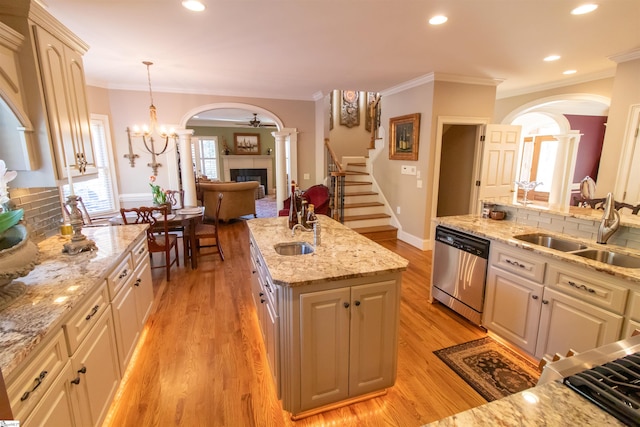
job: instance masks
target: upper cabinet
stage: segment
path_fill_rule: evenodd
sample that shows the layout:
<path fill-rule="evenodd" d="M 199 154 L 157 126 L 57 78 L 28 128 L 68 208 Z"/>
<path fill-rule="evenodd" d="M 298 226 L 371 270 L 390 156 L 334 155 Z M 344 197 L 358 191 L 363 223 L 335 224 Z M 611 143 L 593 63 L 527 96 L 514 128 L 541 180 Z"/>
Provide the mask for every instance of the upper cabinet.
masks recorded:
<path fill-rule="evenodd" d="M 66 179 L 69 169 L 74 177 L 95 174 L 97 170 L 90 130 L 90 123 L 82 58 L 88 46 L 57 21 L 35 2 L 7 0 L 0 0 L 0 20 L 18 32 L 26 39 L 19 53 L 19 64 L 23 78 L 22 84 L 29 116 L 34 125 L 35 141 L 28 163 L 36 166 L 18 174 L 15 187 L 55 186 L 57 180 Z M 20 169 L 7 162 L 8 169 Z"/>

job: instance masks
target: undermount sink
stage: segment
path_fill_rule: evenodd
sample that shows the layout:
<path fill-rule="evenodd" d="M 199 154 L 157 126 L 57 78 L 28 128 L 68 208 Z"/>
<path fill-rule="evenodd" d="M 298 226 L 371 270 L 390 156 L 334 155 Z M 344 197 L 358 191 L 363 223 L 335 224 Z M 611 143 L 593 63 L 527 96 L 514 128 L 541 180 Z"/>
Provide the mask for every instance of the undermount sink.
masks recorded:
<path fill-rule="evenodd" d="M 518 235 L 513 237 L 516 239 L 537 245 L 542 246 L 564 252 L 571 252 L 586 249 L 588 247 L 580 243 L 555 237 L 547 234 L 537 233 L 532 234 Z"/>
<path fill-rule="evenodd" d="M 281 255 L 303 255 L 310 254 L 314 252 L 313 246 L 306 242 L 290 242 L 288 243 L 283 243 L 277 244 L 273 247 L 277 253 Z"/>
<path fill-rule="evenodd" d="M 574 253 L 575 255 L 594 260 L 600 262 L 615 266 L 627 268 L 640 268 L 640 258 L 606 250 L 592 249 L 587 249 L 575 252 Z"/>

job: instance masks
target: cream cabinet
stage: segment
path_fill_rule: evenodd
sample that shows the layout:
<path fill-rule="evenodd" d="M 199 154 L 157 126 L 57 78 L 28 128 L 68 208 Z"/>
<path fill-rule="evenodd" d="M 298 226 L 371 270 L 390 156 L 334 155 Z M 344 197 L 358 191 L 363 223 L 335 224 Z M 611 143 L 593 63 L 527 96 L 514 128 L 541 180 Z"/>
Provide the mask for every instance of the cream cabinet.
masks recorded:
<path fill-rule="evenodd" d="M 69 165 L 73 176 L 97 174 L 94 149 L 91 137 L 89 112 L 84 69 L 82 57 L 89 47 L 53 17 L 38 2 L 31 0 L 17 2 L 13 0 L 0 0 L 0 20 L 25 38 L 22 48 L 18 55 L 19 65 L 22 74 L 30 78 L 29 83 L 20 88 L 24 94 L 26 106 L 34 131 L 33 141 L 27 146 L 25 164 L 31 170 L 21 172 L 16 180 L 19 187 L 56 186 L 56 181 L 67 177 Z"/>
<path fill-rule="evenodd" d="M 621 331 L 628 290 L 622 280 L 559 260 L 541 256 L 502 243 L 492 242 L 490 260 L 488 271 L 483 323 L 486 328 L 538 358 L 560 354 L 566 354 L 569 350 L 584 351 L 619 339 Z"/>
<path fill-rule="evenodd" d="M 44 395 L 41 400 L 31 413 L 26 421 L 21 425 L 25 427 L 60 426 L 70 427 L 77 426 L 81 426 L 78 415 L 74 412 L 74 408 L 72 392 L 72 382 L 74 378 L 73 372 L 71 364 L 68 360 L 61 373 L 52 383 L 50 388 Z"/>
<path fill-rule="evenodd" d="M 396 281 L 382 282 L 300 294 L 300 410 L 304 411 L 392 386 L 395 380 L 395 331 L 397 320 Z"/>
<path fill-rule="evenodd" d="M 535 352 L 542 298 L 544 287 L 543 285 L 521 277 L 513 273 L 491 266 L 488 271 L 483 318 L 483 326 L 531 354 Z"/>
<path fill-rule="evenodd" d="M 37 25 L 33 27 L 38 48 L 37 49 L 41 77 L 48 117 L 50 137 L 56 160 L 58 177 L 67 177 L 67 165 L 71 166 L 76 175 L 97 174 L 97 170 L 90 131 L 90 119 L 87 102 L 82 56 L 46 30 Z"/>
<path fill-rule="evenodd" d="M 252 295 L 256 309 L 260 329 L 265 347 L 267 359 L 278 397 L 280 394 L 280 320 L 277 307 L 278 291 L 273 284 L 268 272 L 253 240 L 250 241 L 252 269 Z"/>
<path fill-rule="evenodd" d="M 640 291 L 635 291 L 630 292 L 628 305 L 627 310 L 626 321 L 624 325 L 624 329 L 623 333 L 622 338 L 626 338 L 631 337 L 636 330 L 640 330 Z"/>

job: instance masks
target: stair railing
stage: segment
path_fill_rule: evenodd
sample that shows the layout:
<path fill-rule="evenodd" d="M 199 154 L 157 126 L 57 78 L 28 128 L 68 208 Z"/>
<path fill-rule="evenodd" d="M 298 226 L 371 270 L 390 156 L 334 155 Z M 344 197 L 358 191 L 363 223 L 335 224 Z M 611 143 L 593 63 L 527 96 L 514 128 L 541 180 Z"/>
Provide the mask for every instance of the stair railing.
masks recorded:
<path fill-rule="evenodd" d="M 325 143 L 327 163 L 327 175 L 330 179 L 329 191 L 330 195 L 330 211 L 332 218 L 342 223 L 344 222 L 344 198 L 345 180 L 346 174 L 337 158 L 337 157 L 330 144 L 329 139 L 325 139 Z"/>

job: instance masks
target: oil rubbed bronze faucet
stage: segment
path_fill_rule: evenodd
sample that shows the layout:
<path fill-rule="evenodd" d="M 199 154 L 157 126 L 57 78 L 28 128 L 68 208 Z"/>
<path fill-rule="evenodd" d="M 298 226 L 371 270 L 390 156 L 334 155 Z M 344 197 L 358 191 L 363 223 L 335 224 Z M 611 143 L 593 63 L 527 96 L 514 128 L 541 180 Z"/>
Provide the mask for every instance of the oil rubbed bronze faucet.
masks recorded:
<path fill-rule="evenodd" d="M 597 235 L 597 243 L 602 244 L 606 244 L 609 238 L 619 229 L 620 219 L 619 213 L 615 210 L 614 201 L 612 193 L 608 193 L 604 206 L 604 211 Z"/>

